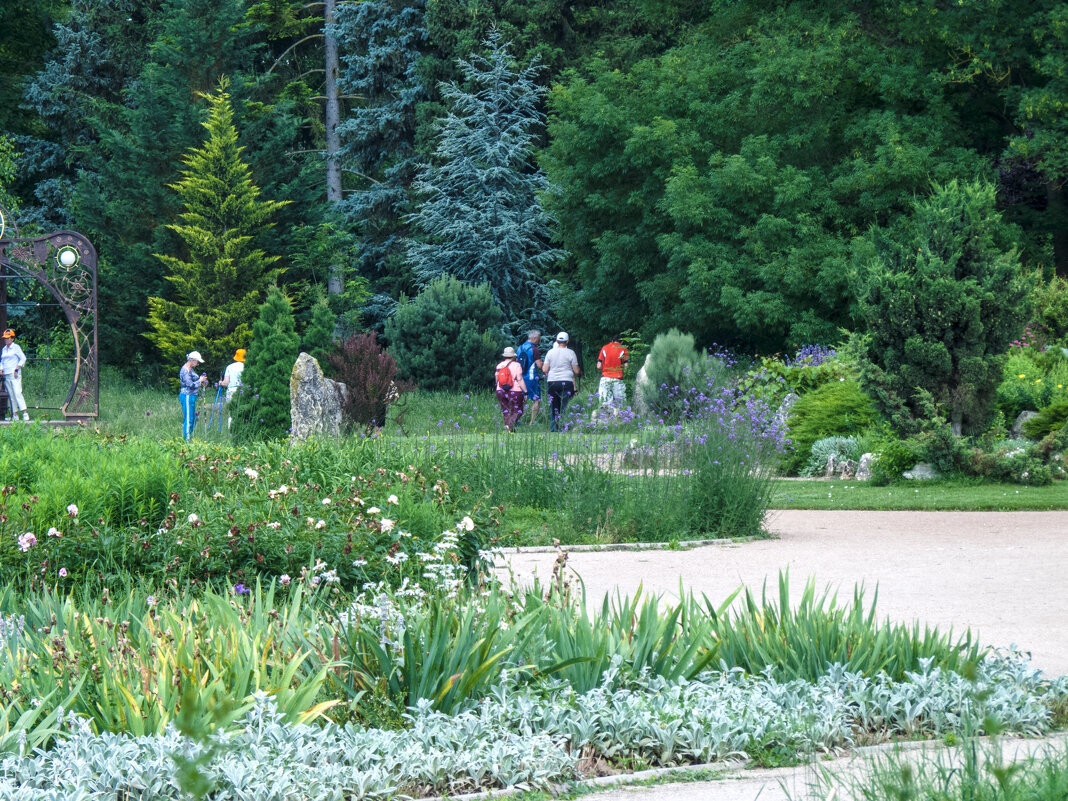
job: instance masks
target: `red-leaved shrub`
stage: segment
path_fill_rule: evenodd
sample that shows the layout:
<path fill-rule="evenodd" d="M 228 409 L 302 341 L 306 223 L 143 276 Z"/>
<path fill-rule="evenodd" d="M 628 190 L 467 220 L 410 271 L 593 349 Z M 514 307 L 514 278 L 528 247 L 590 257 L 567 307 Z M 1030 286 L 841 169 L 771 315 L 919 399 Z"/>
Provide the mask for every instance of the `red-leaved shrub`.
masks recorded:
<path fill-rule="evenodd" d="M 384 425 L 390 404 L 396 402 L 403 393 L 412 391 L 415 386 L 409 382 L 396 381 L 397 366 L 393 358 L 378 342 L 375 332 L 365 332 L 334 343 L 333 351 L 326 356 L 334 378 L 344 383 L 347 389 L 343 410 L 346 421 L 354 428 L 370 433 Z"/>

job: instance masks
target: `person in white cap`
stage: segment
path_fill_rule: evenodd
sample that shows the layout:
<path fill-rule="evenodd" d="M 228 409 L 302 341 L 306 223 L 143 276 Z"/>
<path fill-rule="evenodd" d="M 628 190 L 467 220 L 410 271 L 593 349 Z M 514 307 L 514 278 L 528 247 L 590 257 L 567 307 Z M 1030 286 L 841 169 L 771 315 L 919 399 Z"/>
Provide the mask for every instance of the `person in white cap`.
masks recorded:
<path fill-rule="evenodd" d="M 199 375 L 193 369 L 204 362 L 203 358 L 198 351 L 191 351 L 187 356 L 187 360 L 180 370 L 180 391 L 179 398 L 183 414 L 183 435 L 185 440 L 191 440 L 196 418 L 196 401 L 199 390 L 208 382 L 207 374 Z"/>
<path fill-rule="evenodd" d="M 569 335 L 561 330 L 556 336 L 555 347 L 549 350 L 543 360 L 543 368 L 547 375 L 547 383 L 551 409 L 551 431 L 557 431 L 560 417 L 566 407 L 568 400 L 575 394 L 576 388 L 575 378 L 581 373 L 576 354 L 568 345 Z"/>

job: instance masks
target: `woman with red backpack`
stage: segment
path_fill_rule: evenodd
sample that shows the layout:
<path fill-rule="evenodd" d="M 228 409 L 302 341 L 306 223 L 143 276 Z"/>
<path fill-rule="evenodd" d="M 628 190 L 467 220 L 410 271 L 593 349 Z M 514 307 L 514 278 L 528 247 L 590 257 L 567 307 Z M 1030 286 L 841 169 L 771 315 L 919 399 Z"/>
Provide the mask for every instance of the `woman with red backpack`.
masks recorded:
<path fill-rule="evenodd" d="M 507 346 L 502 353 L 503 359 L 495 368 L 496 393 L 501 410 L 505 425 L 509 432 L 514 432 L 515 425 L 523 413 L 525 404 L 526 390 L 522 368 L 518 361 L 515 349 Z"/>

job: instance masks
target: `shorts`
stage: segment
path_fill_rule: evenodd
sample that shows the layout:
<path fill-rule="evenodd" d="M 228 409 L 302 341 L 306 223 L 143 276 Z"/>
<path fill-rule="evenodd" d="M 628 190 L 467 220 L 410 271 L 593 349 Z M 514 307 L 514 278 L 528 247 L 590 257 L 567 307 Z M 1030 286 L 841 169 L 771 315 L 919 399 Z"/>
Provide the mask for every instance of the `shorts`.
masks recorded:
<path fill-rule="evenodd" d="M 542 393 L 540 379 L 535 379 L 525 378 L 526 392 L 527 397 L 531 402 L 540 400 Z"/>

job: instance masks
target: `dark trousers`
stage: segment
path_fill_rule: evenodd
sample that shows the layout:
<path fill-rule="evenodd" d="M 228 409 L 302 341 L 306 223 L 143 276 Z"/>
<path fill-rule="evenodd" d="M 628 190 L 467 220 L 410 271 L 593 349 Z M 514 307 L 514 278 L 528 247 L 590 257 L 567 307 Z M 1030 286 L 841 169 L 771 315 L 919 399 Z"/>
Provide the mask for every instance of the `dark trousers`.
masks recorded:
<path fill-rule="evenodd" d="M 551 424 L 550 431 L 558 431 L 558 421 L 564 410 L 569 400 L 575 393 L 575 386 L 573 381 L 550 381 L 548 384 L 548 393 L 550 397 L 551 407 Z"/>
<path fill-rule="evenodd" d="M 516 423 L 523 413 L 525 402 L 525 393 L 521 391 L 516 392 L 498 389 L 496 393 L 506 427 L 509 431 L 513 430 Z"/>

